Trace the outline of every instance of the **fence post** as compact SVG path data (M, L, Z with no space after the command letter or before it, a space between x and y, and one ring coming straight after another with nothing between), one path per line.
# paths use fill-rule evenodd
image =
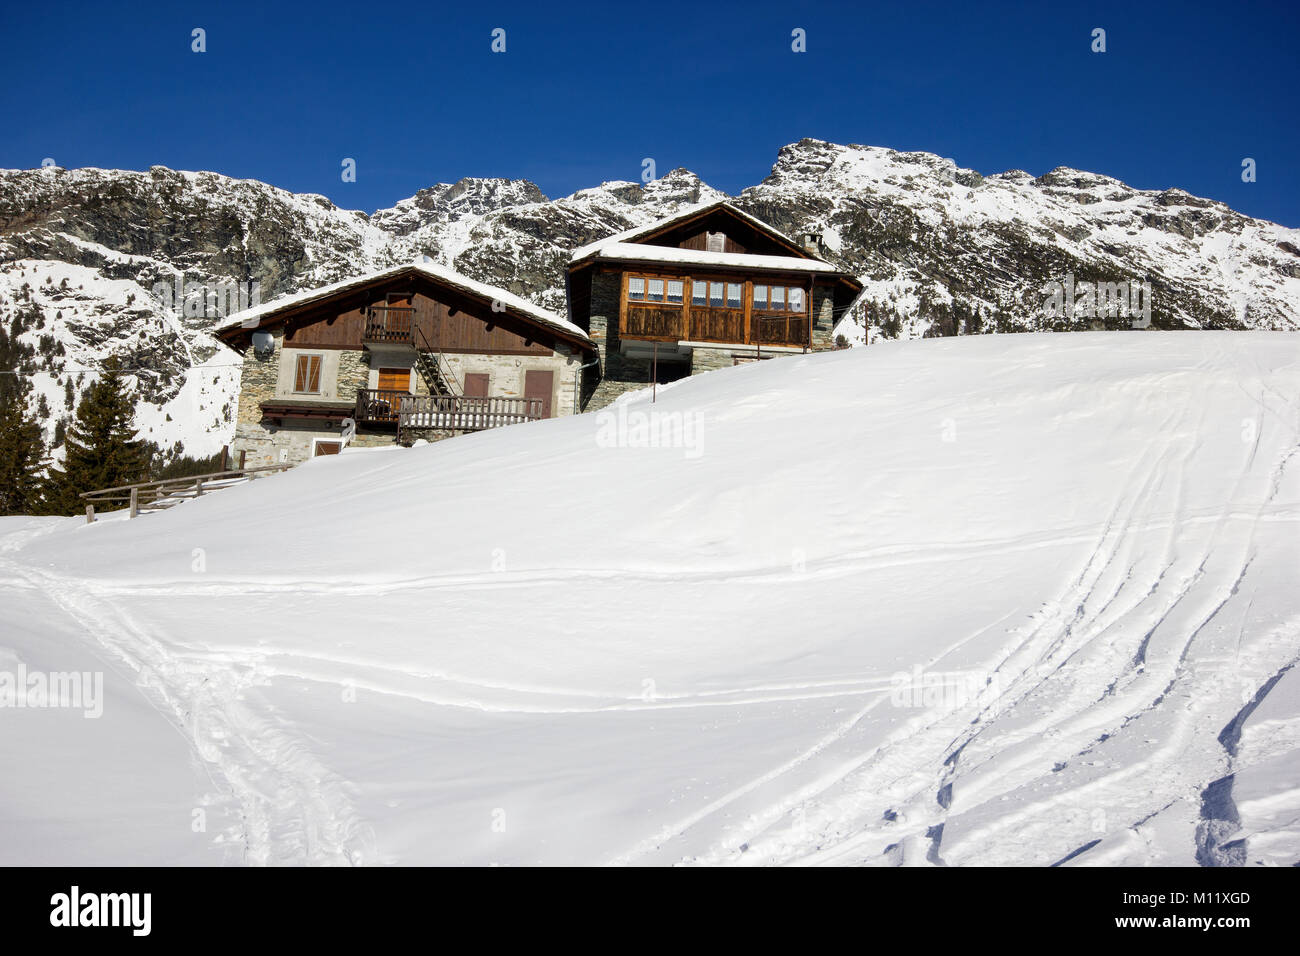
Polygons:
M94 522L94 507L93 503L88 503L86 507L86 512L87 524Z
M203 485L204 483L202 479L196 480L196 497L203 495Z
M133 519L138 516L138 487L132 487L130 491L129 508L129 518Z

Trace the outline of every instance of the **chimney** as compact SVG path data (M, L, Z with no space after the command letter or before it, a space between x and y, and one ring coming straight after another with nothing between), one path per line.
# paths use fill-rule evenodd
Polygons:
M809 253L820 258L824 256L825 250L821 232L808 231L803 233L803 248Z

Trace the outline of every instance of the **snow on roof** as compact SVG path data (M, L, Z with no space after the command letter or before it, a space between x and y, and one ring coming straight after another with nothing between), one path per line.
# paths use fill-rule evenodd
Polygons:
M234 314L213 329L217 333L237 327L256 328L265 319L287 309L329 297L337 293L359 287L410 271L414 271L434 280L487 300L498 301L508 308L548 328L591 343L589 336L573 323L521 297L494 286L471 279L446 267L430 262L414 262L351 278L325 286L285 296Z
M630 242L670 226L676 223L716 208L723 208L762 231L780 238L791 245L800 248L800 244L765 222L741 210L725 200L720 200L693 205L670 217L658 220L648 225L634 228L583 246L574 251L569 262L576 262L598 252L609 243L621 243Z
M592 247L592 253L600 258L677 263L697 265L734 266L747 269L835 273L841 272L836 266L818 259L806 259L798 257L732 253L721 253L673 247L607 241Z

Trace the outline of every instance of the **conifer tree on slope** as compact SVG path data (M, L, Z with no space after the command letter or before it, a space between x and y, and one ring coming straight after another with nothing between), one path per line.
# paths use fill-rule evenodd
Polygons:
M115 359L110 359L105 365L104 373L83 392L73 423L67 431L63 465L51 469L47 495L47 512L57 514L73 514L84 510L85 502L77 496L83 492L140 482L147 478L150 457L147 443L137 438L133 425L134 403Z
M26 407L31 391L21 347L14 332L8 334L0 327L0 515L32 514L39 510L41 475L46 463L46 453L41 425Z

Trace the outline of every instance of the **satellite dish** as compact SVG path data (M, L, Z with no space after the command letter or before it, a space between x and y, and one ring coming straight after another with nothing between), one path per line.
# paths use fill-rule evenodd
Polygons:
M252 338L252 343L255 353L259 355L264 355L274 350L274 337L269 331L258 331L253 333Z

